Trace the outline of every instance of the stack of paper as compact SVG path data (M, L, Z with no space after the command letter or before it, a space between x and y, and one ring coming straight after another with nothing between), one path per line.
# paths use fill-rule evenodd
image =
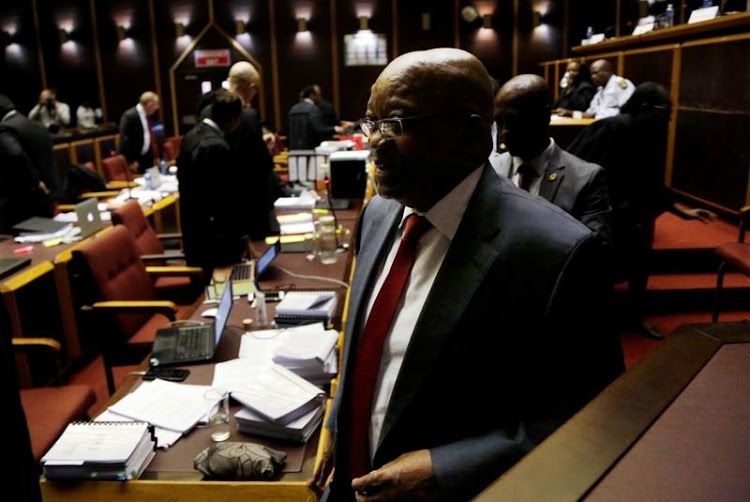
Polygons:
M313 222L313 218L311 213L294 213L296 214L281 215L277 218L280 225L280 233L283 235L297 234L314 233L315 229Z
M155 444L147 423L141 422L75 422L68 425L62 435L42 459L44 476L48 479L124 480L135 479L139 477L153 457Z
M309 191L303 191L299 197L279 197L274 203L275 209L283 210L288 209L312 209L315 207L316 199Z
M283 339L274 352L273 361L314 384L325 384L335 375L337 368L337 348L338 333L334 330L326 330L322 323L311 324L285 330Z
M157 379L151 382L144 382L135 390L107 409L111 412L135 420L145 421L155 426L179 433L185 433L194 427L199 421L204 420L222 399L223 394L210 386L181 384Z
M285 425L281 425L267 419L245 407L234 415L238 425L238 430L243 433L263 436L278 439L301 442L307 441L322 421L325 406L323 404L308 413L293 421Z
M321 405L325 396L322 390L286 369L277 365L264 368L259 368L254 372L253 379L245 382L235 390L231 392L232 397L253 412L267 420L284 426L306 415Z

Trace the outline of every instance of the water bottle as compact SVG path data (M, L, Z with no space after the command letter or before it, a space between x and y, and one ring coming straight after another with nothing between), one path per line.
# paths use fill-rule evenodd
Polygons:
M589 26L586 31L586 38L589 39L593 36L594 32L593 31L593 27L591 26Z
M674 24L674 9L672 4L668 4L665 13L665 27L672 27Z
M145 187L148 189L152 189L152 173L148 170L147 170L144 175L145 183Z
M702 8L712 7L714 4L715 3L711 0L704 0L702 6Z
M261 291L256 291L255 295L256 311L256 320L258 327L263 328L268 327L269 323L268 316L265 293Z
M320 259L322 264L332 264L337 262L337 244L335 220L332 215L320 216L319 222L318 251Z
M167 168L165 159L162 158L160 161L159 168L160 166L160 173L163 175L167 174Z

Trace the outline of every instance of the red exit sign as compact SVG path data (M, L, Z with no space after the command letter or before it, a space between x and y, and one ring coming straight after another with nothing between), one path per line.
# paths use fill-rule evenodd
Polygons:
M230 66L230 61L231 61L229 49L219 49L215 50L197 50L194 52L195 68L216 67L226 67Z

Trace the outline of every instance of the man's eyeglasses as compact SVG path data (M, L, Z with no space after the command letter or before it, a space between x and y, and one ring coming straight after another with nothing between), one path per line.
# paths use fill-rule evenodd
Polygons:
M378 131L384 139L392 139L402 136L404 132L404 122L419 121L429 119L459 115L463 115L463 112L440 112L438 113L426 114L407 117L396 117L378 120L373 120L366 117L361 119L360 123L362 131L368 137ZM480 118L479 114L469 114L467 118Z

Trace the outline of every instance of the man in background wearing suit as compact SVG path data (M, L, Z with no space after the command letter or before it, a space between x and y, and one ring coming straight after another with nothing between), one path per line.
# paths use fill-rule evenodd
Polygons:
M379 194L365 207L359 229L357 264L351 288L341 380L327 427L333 438L310 486L321 489L335 464L327 500L467 499L478 493L593 397L622 370L622 355L618 340L603 326L601 306L609 287L602 271L602 249L589 230L562 210L498 177L486 161L492 145L493 89L487 70L475 56L455 48L406 53L389 64L372 87L362 131L369 135L375 163L374 179Z
M30 160L38 176L43 184L40 188L48 193L52 203L60 198L60 180L55 159L52 139L47 129L38 122L28 118L18 111L12 101L4 95L0 95L0 122L13 130Z
M289 150L299 149L311 150L318 146L323 141L331 139L334 134L343 134L354 125L350 122L343 121L328 125L324 122L323 111L318 105L321 99L320 91L318 85L308 85L300 93L301 100L289 110Z
M142 94L137 105L125 111L122 115L119 128L120 134L120 144L119 153L125 156L134 172L143 172L154 165L158 150L150 124L148 119L159 109L159 96L153 92L147 91Z
M177 161L180 193L180 208L185 256L188 264L202 267L206 278L210 280L214 267L233 264L239 261L245 249L244 231L235 221L245 207L241 195L242 186L232 182L233 167L231 149L225 137L238 127L241 113L241 102L238 97L223 90L217 92L212 103L210 116L202 119L184 138Z
M260 75L253 65L246 61L240 61L231 66L228 77L229 92L240 98L243 104L238 127L226 135L232 156L232 182L242 189L241 196L243 203L242 211L236 215L239 225L249 236L251 240L258 240L279 232L279 226L273 210L274 201L281 195L282 189L273 171L273 161L264 141L261 123L257 112L252 106L253 100L257 94L260 83ZM199 119L210 117L212 106L210 102L214 97L208 97L209 104L199 111Z
M504 143L509 151L490 159L496 172L532 194L540 196L566 211L589 228L607 245L611 245L611 209L605 172L602 167L585 161L566 152L555 144L549 133L552 98L547 84L540 76L527 74L514 77L501 87L495 97L495 110L498 127L499 143Z

